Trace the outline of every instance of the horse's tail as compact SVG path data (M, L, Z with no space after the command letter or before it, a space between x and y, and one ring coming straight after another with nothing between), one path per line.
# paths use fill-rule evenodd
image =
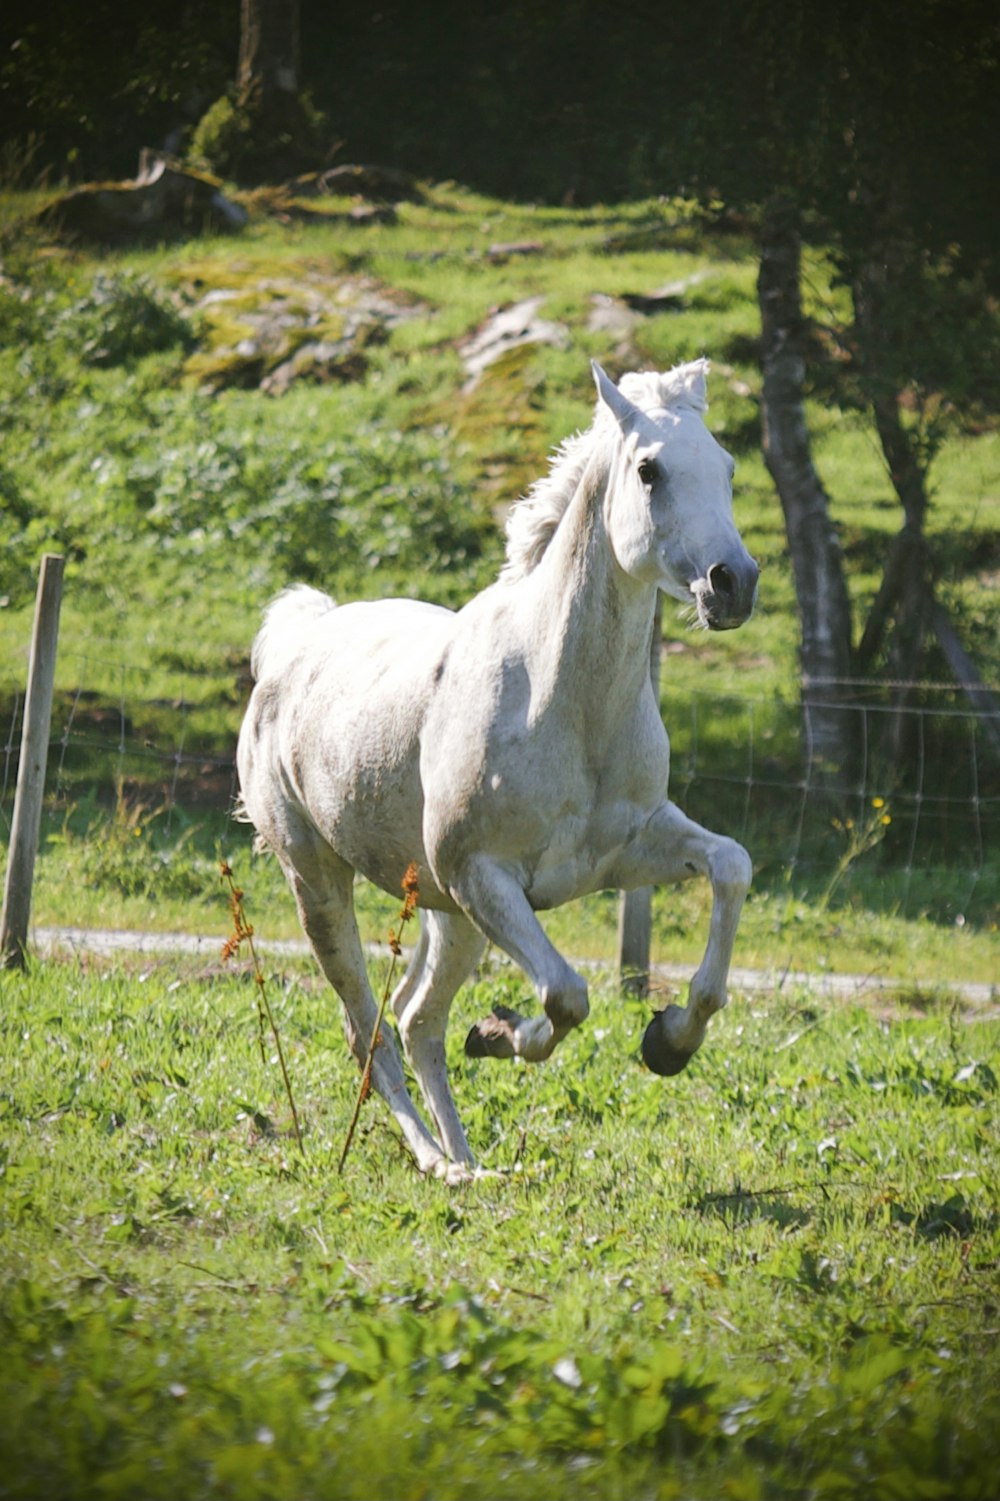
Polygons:
M335 601L323 592L306 585L295 585L283 591L266 609L263 623L254 641L251 656L251 671L256 682L272 677L284 671L306 644L312 628L319 619L335 607Z

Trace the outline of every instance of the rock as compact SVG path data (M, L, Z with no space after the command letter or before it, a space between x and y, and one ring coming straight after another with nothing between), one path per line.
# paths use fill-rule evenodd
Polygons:
M358 196L379 202L422 201L425 195L413 175L399 169L371 164L343 164L323 171L303 174L288 181L284 186L290 194L300 197L315 196Z
M636 293L626 292L621 294L621 300L634 311L646 315L650 315L665 311L675 311L681 309L685 304L686 293L710 275L709 271L700 270L687 277L665 285L647 293Z
M496 243L490 245L486 252L486 258L495 264L502 264L512 257L523 257L543 254L545 247L540 241L521 241L520 242Z
M227 259L226 267L241 276L239 287L214 287L203 293L196 304L208 327L208 345L191 356L184 367L187 378L205 389L219 390L227 386L255 387L272 396L283 395L295 382L349 382L363 379L368 368L370 347L386 340L392 327L422 310L420 306L373 279L330 274L319 266L299 266L293 275L265 275L248 283L242 278L247 267ZM223 337L211 338L215 327Z
M623 300L603 293L591 294L591 311L587 323L588 331L600 333L616 340L628 339L635 325L639 316L630 309Z
M643 318L661 313L682 310L686 304L686 293L712 273L708 271L696 271L688 277L665 285L649 292L624 292L617 295L602 293L591 294L591 311L587 322L588 331L602 334L614 340L615 354L622 358L632 357L632 335Z
M702 270L693 273L689 276L648 292L625 292L615 295L596 293L591 295L592 311L588 324L591 331L611 332L616 335L624 335L633 328L638 318L681 309L685 306L687 292L709 276L710 272Z
M366 204L354 206L349 212L348 218L351 222L359 225L380 224L395 224L399 218L393 205L376 205Z
M466 369L473 378L513 347L530 343L546 343L561 347L568 347L569 333L563 325L542 319L538 315L545 298L538 296L495 310L479 329L459 346Z
M364 226L376 224L394 224L398 216L395 208L389 204L374 205L370 204L355 204L348 212L339 212L313 207L285 196L282 189L282 197L267 199L269 210L280 222L289 223L295 221L328 225L349 225Z
M284 394L295 381L303 378L316 382L337 381L347 383L363 379L369 365L366 356L348 340L332 342L320 341L304 344L287 360L275 367L260 383L260 391L275 396Z
M86 184L49 203L37 216L37 221L47 229L99 244L124 244L146 240L162 240L209 232L238 231L247 223L246 210L225 197L217 180L181 169L145 151L140 160L140 174L136 179L110 184Z

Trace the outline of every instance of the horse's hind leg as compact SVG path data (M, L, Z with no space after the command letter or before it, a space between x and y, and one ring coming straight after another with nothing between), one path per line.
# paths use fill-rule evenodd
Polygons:
M353 908L353 870L328 849L311 852L307 861L297 857L297 868L286 867L304 929L322 969L345 1006L345 1032L351 1049L362 1068L366 1062L379 1010L371 992ZM446 1158L422 1122L409 1095L398 1050L388 1027L383 1026L373 1057L372 1082L393 1113L421 1172L432 1172L451 1181L464 1176Z
M445 1033L452 999L481 957L486 941L463 915L422 911L420 938L406 975L394 994L393 1004L404 1049L446 1152L453 1161L472 1165L474 1161L449 1088L445 1052Z

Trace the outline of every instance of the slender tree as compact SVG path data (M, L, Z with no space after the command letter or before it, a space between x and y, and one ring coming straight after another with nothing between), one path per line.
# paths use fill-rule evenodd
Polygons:
M789 198L771 198L761 214L758 296L761 313L762 415L762 449L782 505L800 614L802 691L808 754L812 771L825 782L838 783L854 769L856 722L845 702L845 693L852 669L852 619L840 543L830 515L829 498L813 463L804 407L806 356L806 325L801 306L801 246L797 209Z

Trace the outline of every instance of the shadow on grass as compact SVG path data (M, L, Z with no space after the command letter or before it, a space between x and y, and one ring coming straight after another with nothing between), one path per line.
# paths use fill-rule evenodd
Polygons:
M729 1228L736 1228L757 1221L769 1221L782 1230L802 1228L810 1222L811 1216L808 1211L783 1201L782 1196L787 1190L773 1190L755 1193L739 1191L727 1192L711 1192L700 1197L693 1206L702 1214L720 1219Z

